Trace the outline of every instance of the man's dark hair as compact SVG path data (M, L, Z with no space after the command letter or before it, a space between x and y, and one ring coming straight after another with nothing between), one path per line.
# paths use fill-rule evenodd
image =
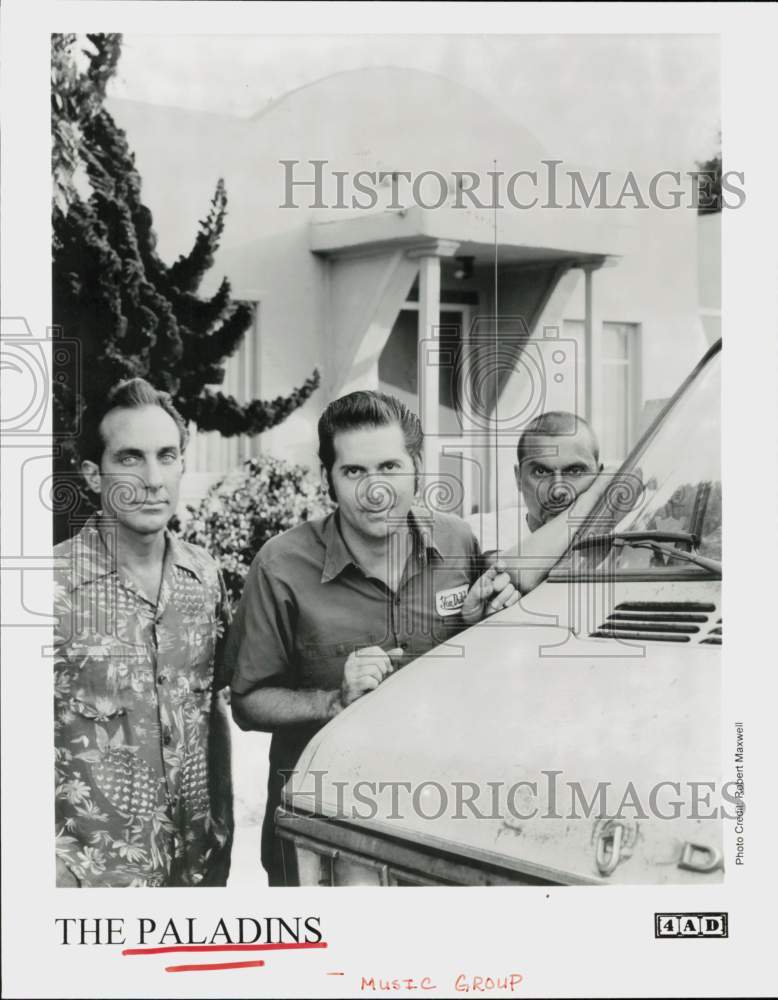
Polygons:
M103 419L115 409L137 409L149 406L158 406L172 418L179 431L181 452L185 450L188 439L188 432L186 423L173 404L171 396L166 392L156 389L144 379L137 377L118 383L108 394L103 402L86 413L83 431L78 442L78 453L81 461L91 461L99 466L105 449L105 441L100 430Z
M595 461L599 463L599 443L596 435L588 421L581 417L569 411L548 411L537 416L529 423L520 436L517 445L517 458L519 466L527 458L537 454L537 447L533 447L533 439L544 436L573 436L582 428L588 432Z
M372 390L361 390L350 393L331 402L322 414L318 422L319 458L326 471L330 487L330 495L334 499L330 477L335 458L334 438L337 433L367 427L380 427L398 424L402 431L406 449L413 462L417 472L420 466L423 441L423 434L419 418L400 400L393 396Z

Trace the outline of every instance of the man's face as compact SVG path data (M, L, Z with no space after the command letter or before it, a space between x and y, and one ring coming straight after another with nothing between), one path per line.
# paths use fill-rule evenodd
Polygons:
M337 433L334 440L335 459L329 476L343 523L366 540L382 539L405 526L408 512L415 496L415 470L413 462L406 449L403 432L397 423L386 426L361 428Z
M531 530L535 530L571 505L592 483L599 470L598 464L592 449L591 434L584 428L580 428L575 435L533 435L530 454L515 469L516 481L527 509L527 520Z
M179 430L171 416L158 406L153 405L134 409L113 409L103 419L100 430L105 445L99 469L94 463L84 462L82 468L90 486L101 493L101 503L104 514L129 531L142 535L154 534L165 528L177 506L183 466Z

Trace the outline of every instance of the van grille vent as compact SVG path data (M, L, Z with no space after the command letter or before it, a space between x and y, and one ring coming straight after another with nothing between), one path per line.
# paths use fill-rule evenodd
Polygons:
M714 645L721 645L722 626L721 618L712 624L711 615L717 610L713 603L693 602L628 602L617 605L614 610L591 636L599 638L687 643L691 641Z
M706 637L702 639L700 644L718 645L722 645L722 620L720 617L708 632Z

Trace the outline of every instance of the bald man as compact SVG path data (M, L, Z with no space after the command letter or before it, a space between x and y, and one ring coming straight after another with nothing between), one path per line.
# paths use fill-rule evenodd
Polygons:
M506 561L515 586L523 595L541 583L568 548L572 526L577 526L592 509L609 481L602 473L597 436L585 419L567 411L549 411L538 416L529 423L519 438L514 473L521 500L519 506L509 508L492 517L482 518L478 514L468 520L478 533L475 523L480 519L482 527L481 545L485 553L499 552Z

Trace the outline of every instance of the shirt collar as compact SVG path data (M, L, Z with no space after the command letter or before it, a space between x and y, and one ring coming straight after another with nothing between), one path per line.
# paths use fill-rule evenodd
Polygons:
M325 583L336 578L348 565L355 565L354 560L342 537L339 526L339 519L338 512L336 511L326 517L322 532L322 537L325 547L325 559L320 582Z
M117 572L117 562L114 539L109 533L107 542L105 536L99 531L99 514L93 514L73 539L69 564L66 568L70 578L70 591ZM166 548L165 553L165 561L186 570L202 582L202 569L190 553L187 546L167 529L165 529Z
M167 529L165 529L165 535L167 543L166 553L172 563L177 566L186 570L194 576L199 582L203 583L203 571L202 566L194 557L191 553L189 547L179 538Z
M321 534L325 545L325 559L321 579L322 584L337 578L349 565L357 565L342 536L339 525L338 510L327 517ZM434 513L427 508L414 506L408 513L408 523L414 539L414 552L425 565L432 553L442 559L441 553L434 540Z

